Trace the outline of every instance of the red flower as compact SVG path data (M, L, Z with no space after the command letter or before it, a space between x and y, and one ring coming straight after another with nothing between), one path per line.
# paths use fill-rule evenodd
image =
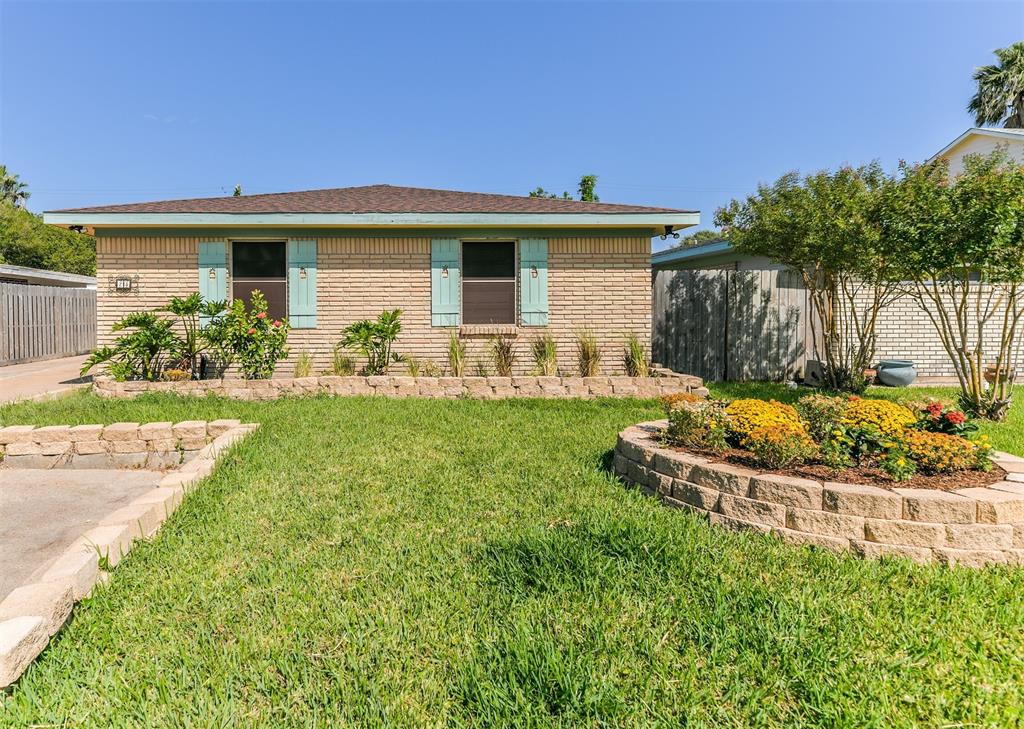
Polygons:
M856 401L861 399L859 396L855 395L852 395L848 396L848 401L851 402Z
M258 332L257 331L255 328L250 328L247 334L254 335Z
M281 326L282 324L283 323L279 320L274 320L273 322L273 326L276 328Z
M940 416L942 412L942 404L938 402L932 402L927 405L925 409L929 415L931 415L934 419Z
M950 411L945 413L945 417L951 424L958 425L963 424L966 420L966 416L962 413L958 411Z
M266 312L260 312L255 316L259 319L264 319L268 316Z

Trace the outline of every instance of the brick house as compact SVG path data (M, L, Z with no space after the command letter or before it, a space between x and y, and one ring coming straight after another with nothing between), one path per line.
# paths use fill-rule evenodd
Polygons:
M292 357L309 352L317 370L327 369L342 328L356 320L375 317L384 309L403 308L403 330L396 349L403 354L444 364L450 331L466 339L470 365L485 358L488 339L499 332L517 338L521 372L530 369L528 342L545 331L556 336L561 367L572 369L575 333L584 327L594 332L602 346L606 373L620 370L624 335L634 333L650 346L650 258L652 237L699 224L699 212L674 209L376 185L313 191L116 205L46 212L46 223L87 228L96 233L99 344L111 341L110 326L127 312L160 307L171 297L199 290L208 300L247 298L254 288L266 294L274 317L287 317L293 328L289 341Z

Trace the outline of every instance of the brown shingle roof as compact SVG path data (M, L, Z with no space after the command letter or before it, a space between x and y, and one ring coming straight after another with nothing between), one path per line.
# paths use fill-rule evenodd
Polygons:
M615 214L620 213L686 213L690 211L665 208L493 194L382 185L365 186L281 193L160 201L59 210L51 212L116 213L427 213L494 213L498 214L547 213Z

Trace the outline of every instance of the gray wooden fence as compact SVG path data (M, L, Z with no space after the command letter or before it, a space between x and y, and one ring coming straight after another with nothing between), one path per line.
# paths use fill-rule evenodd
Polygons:
M809 300L798 273L782 270L661 270L654 273L652 311L652 359L676 371L696 375L711 381L736 380L784 380L802 370L813 349L813 334L808 322Z
M91 351L96 345L96 290L53 287L0 283L0 366L81 354Z

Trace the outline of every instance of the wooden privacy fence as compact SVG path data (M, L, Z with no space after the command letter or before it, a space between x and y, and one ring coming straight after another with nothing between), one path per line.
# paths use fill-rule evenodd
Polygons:
M809 297L798 273L783 270L661 270L654 273L652 311L652 359L678 372L696 375L711 381L736 380L784 380L803 370L808 358L813 358L813 333L808 323Z
M96 290L53 287L0 283L0 366L80 354L91 351L96 345Z

